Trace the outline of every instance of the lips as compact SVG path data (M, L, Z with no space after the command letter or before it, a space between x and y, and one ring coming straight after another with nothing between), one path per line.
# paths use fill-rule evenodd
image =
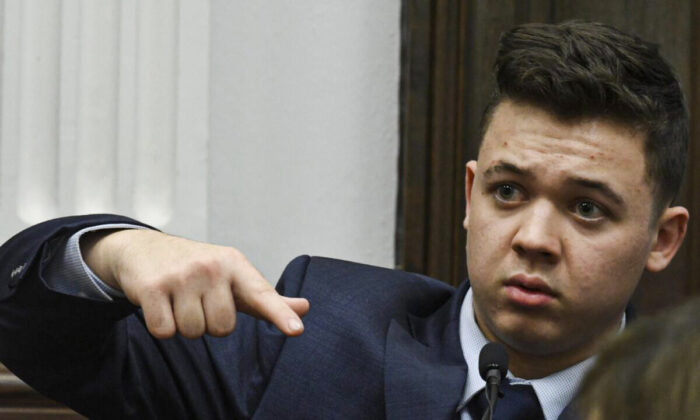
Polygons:
M510 301L518 306L531 307L541 307L548 304L557 297L557 293L544 281L540 277L523 274L518 274L509 278L504 284L507 296Z

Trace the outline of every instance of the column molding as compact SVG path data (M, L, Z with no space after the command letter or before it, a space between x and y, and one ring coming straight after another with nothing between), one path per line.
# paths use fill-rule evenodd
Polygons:
M64 0L46 3L40 0L5 0L2 4L2 59L0 141L0 215L3 219L0 235L2 242L24 227L52 217L80 213L111 212L129 215L173 233L202 240L207 240L209 101L210 3L202 0L109 0L98 2L87 0Z

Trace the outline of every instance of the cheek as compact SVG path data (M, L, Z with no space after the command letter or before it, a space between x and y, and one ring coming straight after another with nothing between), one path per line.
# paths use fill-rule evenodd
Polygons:
M466 249L468 270L469 276L471 281L487 280L488 277L493 277L496 273L499 263L503 261L510 248L509 231L507 219L492 217L488 217L488 213L474 211L470 216L470 228L467 233L467 244Z
M593 239L584 239L580 238L576 241L568 241L567 245L569 260L566 265L569 270L567 278L572 280L571 289L574 296L581 304L594 306L603 302L614 302L618 305L625 305L633 292L641 276L648 251L647 237L641 233L631 235L610 235Z

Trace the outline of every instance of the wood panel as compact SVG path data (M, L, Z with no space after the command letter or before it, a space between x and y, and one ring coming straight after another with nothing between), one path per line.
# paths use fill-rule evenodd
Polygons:
M688 97L691 113L700 107L700 14L698 1L686 0L632 2L596 0L582 2L574 0L551 0L433 1L404 0L402 17L401 159L397 235L397 266L429 275L453 284L459 283L467 275L464 249L465 237L461 224L464 213L464 162L477 156L480 117L493 86L492 67L500 34L515 25L526 22L555 22L573 19L601 21L637 34L660 45L663 54L675 68ZM691 118L691 144L686 177L677 201L690 209L691 219L687 240L668 269L658 274L645 274L634 298L635 304L641 313L650 313L685 299L690 293L700 293L700 228L693 215L700 215L700 129L699 122Z
M700 113L700 1L691 1L691 22L696 23L691 26L690 47L690 75L694 76L688 81L691 118L691 140L689 158L689 166L687 172L687 180L688 202L691 213L691 219L686 244L687 265L689 270L688 277L688 293L695 295L700 294L700 118L696 118Z
M0 364L0 419L9 420L80 420L85 418L56 402L41 395L12 374L6 367Z
M397 224L403 228L397 230L396 243L397 265L406 270L420 272L424 272L426 248L426 208L428 187L427 182L427 158L429 150L429 132L430 94L431 54L432 50L431 41L432 9L429 2L418 0L408 0L403 2L401 14L401 58L402 66L400 88L400 135L401 143L399 161L400 183L398 195Z

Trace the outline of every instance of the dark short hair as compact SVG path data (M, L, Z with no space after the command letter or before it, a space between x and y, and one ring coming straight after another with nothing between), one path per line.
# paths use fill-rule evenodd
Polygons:
M482 137L498 104L507 99L537 106L564 120L604 118L646 133L645 154L646 175L654 193L657 214L672 201L679 191L685 167L689 133L688 113L680 84L671 67L659 54L658 46L604 24L578 21L570 21L557 24L524 24L502 34L495 66L497 86L482 118Z

